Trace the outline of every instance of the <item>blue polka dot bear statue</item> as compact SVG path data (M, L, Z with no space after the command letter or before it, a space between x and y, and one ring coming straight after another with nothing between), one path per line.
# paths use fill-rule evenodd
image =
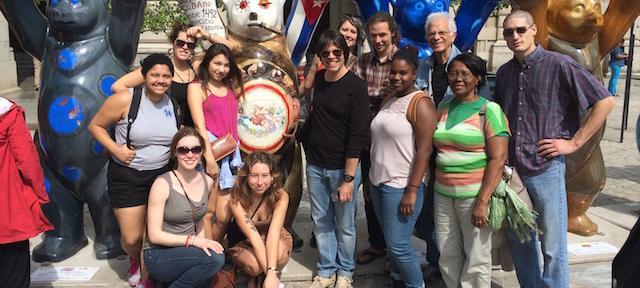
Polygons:
M111 0L111 12L109 12L107 0L50 0L46 9L46 17L40 13L33 1L17 0L1 0L0 8L23 48L42 62L41 78L38 107L38 128L36 140L46 179L46 187L51 201L43 207L46 216L55 225L55 230L46 232L43 241L33 250L33 260L39 262L57 262L66 259L88 244L83 227L83 205L87 204L95 230L94 252L98 259L112 258L125 254L120 245L120 231L111 208L107 188L107 159L101 146L91 136L87 129L90 121L105 100L111 93L110 85L128 70L136 55L138 40L146 1L132 0Z

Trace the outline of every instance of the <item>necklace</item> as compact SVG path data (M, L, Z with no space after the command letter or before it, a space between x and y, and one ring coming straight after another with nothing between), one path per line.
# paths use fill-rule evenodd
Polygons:
M179 79L180 79L181 83L186 83L188 82L184 80L180 75L179 71L177 70L176 69L175 74ZM187 78L190 79L191 71L189 70L187 70Z

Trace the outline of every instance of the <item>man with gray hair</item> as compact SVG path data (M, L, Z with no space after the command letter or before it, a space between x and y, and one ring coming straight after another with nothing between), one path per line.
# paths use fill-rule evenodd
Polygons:
M418 66L416 84L417 88L426 91L432 98L436 106L444 99L452 99L453 94L450 88L448 88L448 81L446 68L450 61L461 52L453 45L456 35L457 28L453 18L446 12L438 12L429 14L426 20L425 29L426 39L434 53ZM425 199L425 205L416 224L417 236L426 241L427 245L426 259L429 265L424 272L424 276L427 283L438 279L441 277L438 264L440 256L435 243L433 210L434 196L435 155L432 155L430 163L430 176Z

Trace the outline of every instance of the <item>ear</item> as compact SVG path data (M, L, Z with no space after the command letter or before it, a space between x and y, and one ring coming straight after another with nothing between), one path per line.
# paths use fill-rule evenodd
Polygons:
M231 5L232 1L236 1L234 0L222 0L223 4L225 5L228 10Z

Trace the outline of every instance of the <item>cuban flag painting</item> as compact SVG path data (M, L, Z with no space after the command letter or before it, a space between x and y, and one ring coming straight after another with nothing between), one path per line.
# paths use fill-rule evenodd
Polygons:
M291 59L294 65L298 66L304 58L306 52L313 34L322 15L330 0L293 0L291 11L288 17L285 25L288 50L291 51Z

